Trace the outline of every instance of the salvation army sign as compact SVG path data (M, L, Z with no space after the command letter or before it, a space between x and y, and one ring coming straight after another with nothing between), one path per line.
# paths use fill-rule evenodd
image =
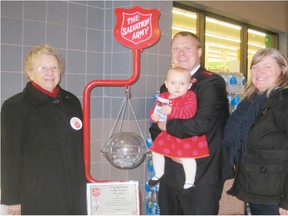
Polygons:
M140 49L148 47L156 43L160 36L160 30L158 25L158 21L160 13L157 9L152 9L150 10L144 9L138 6L134 6L136 7L129 9L117 8L115 9L116 19L116 24L114 30L114 35L116 40L123 45L130 48L135 49Z

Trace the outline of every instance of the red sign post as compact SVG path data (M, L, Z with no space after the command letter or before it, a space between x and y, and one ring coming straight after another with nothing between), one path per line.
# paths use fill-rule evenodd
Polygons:
M131 77L125 80L94 80L90 82L86 85L84 89L83 100L83 143L84 159L85 173L86 179L90 182L109 182L106 180L99 180L95 179L91 176L90 169L90 97L91 91L94 87L101 86L127 86L131 85L136 82L140 75L140 54L143 48L150 47L158 41L160 37L160 30L158 24L160 13L157 9L152 9L150 10L144 9L138 6L134 6L136 7L129 9L117 8L115 9L116 19L117 17L116 24L114 30L114 35L117 41L123 45L127 47L132 49L133 53L133 73Z

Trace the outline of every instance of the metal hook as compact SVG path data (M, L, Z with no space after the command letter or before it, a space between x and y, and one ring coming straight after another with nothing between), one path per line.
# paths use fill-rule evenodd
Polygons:
M127 99L130 99L131 97L130 86L125 86L125 95Z

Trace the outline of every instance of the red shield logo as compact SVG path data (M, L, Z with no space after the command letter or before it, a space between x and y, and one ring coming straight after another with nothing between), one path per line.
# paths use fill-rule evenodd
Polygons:
M115 10L116 18L117 18L116 23L114 30L114 35L117 41L123 45L133 49L140 49L148 47L152 45L157 42L160 36L160 32L158 22L159 17L160 13L157 9L147 10L142 8L138 6L133 7L135 8L129 9L118 8Z
M98 197L100 194L100 188L96 187L92 187L91 190L92 194L94 197Z
M122 13L123 17L122 21L127 20L127 22L122 22L121 31L121 36L128 41L135 44L141 43L146 41L150 39L152 35L152 22L151 24L152 18L152 14L142 14L138 12L131 14L126 13ZM135 20L134 22L132 21Z

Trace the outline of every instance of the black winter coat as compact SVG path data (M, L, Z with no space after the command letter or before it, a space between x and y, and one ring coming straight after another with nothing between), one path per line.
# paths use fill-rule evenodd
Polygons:
M197 170L195 182L195 186L203 186L220 183L227 179L232 178L234 174L232 167L229 162L228 151L227 146L223 144L224 126L229 115L229 111L226 87L224 80L221 76L215 74L207 71L201 66L192 77L192 82L193 84L191 88L195 93L197 98L197 110L195 116L191 119L180 119L168 120L166 126L167 133L179 138L185 138L193 136L200 136L206 134L210 152L210 156L205 158L197 159ZM182 189L185 181L185 175L182 164L177 163L166 157L165 166L165 173L161 179L161 184L165 183L171 187ZM149 128L153 141L161 131L160 130L156 123ZM161 88L161 92L168 91L164 85Z
M248 141L248 149L247 156L244 163L237 163L237 171L233 187L232 188L229 193L236 196L240 199L244 201L259 204L274 205L278 205L283 208L288 209L288 89L278 91L278 92L265 101L260 108L259 116L256 119L249 132Z
M10 205L21 204L21 208L22 214L35 214L39 215L62 214L86 214L86 183L84 173L82 145L82 129L78 130L74 130L70 124L71 117L76 117L82 120L82 112L81 105L77 97L70 93L60 88L59 94L55 99L43 93L28 83L23 92L16 95L5 101L2 107L1 116L1 143L2 150L1 169L1 198L2 204Z

